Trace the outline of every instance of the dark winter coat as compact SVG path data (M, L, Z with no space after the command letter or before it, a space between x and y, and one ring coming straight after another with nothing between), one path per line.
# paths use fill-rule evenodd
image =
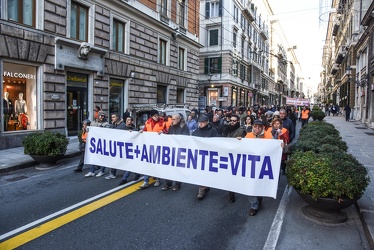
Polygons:
M176 125L172 125L169 127L168 134L179 135L190 135L189 129L187 125L185 123L182 127L181 122L180 122Z
M217 130L213 128L211 124L210 123L203 128L198 127L192 134L192 136L203 137L217 137L218 135L218 134Z
M289 133L290 143L291 143L295 136L295 128L293 124L292 120L286 117L286 118L282 120L282 127L287 129Z

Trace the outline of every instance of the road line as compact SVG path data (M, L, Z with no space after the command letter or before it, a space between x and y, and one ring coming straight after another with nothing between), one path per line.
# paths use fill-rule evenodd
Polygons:
M281 230L285 215L286 207L289 200L292 192L292 188L291 187L287 185L282 196L282 198L275 216L271 227L266 241L264 245L263 250L277 249L276 248L277 244Z
M13 249L18 247L41 236L66 224L81 217L98 209L115 201L139 190L138 181L134 184L130 183L124 186L117 187L106 192L81 202L31 223L0 236L0 241L13 235L18 234L12 238L0 243L0 249ZM20 234L19 233L30 228L33 228L29 230ZM79 206L89 203L89 204L82 207ZM46 223L39 225L41 223L47 221ZM67 212L70 213L63 214Z

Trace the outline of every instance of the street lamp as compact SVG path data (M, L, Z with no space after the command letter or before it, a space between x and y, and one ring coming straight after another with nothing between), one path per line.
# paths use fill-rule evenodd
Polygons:
M369 83L368 75L364 76L366 77L361 80L356 79L352 79L351 77L351 73L352 69L349 65L346 70L346 73L350 82L351 82L351 81L355 83L357 87L364 87L368 85Z

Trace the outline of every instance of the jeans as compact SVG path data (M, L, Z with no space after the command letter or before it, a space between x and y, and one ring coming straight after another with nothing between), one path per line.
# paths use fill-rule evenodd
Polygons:
M90 167L90 172L95 173L96 169L97 171L97 166L93 165ZM104 173L106 168L105 167L101 167L100 170L100 171Z
M251 209L253 209L258 210L259 206L259 197L255 196L249 196L249 200L251 204Z
M148 184L149 184L149 180L150 176L144 175L144 182ZM161 179L157 178L155 179L159 181Z
M130 171L125 171L124 176L123 174L122 180L127 181L127 180L131 173Z

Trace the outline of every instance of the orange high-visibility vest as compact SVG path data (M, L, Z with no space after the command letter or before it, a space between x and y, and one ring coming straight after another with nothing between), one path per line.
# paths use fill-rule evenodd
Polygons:
M301 119L305 120L309 119L309 112L311 111L307 110L302 110L301 113Z

